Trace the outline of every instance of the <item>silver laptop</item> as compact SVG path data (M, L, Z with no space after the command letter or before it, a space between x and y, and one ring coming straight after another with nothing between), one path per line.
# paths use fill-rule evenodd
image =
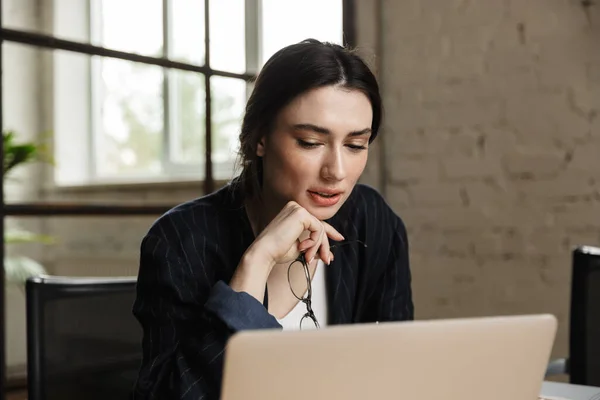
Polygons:
M256 400L387 399L434 400L532 400L538 398L557 329L557 321L553 315L537 315L492 317L334 326L316 331L244 331L233 336L226 349L222 393L222 400Z

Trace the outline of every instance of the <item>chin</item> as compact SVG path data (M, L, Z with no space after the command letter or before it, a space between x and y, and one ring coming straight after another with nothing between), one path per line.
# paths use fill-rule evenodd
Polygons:
M303 204L299 202L299 204L303 207L318 219L322 221L327 220L333 217L337 213L344 203L344 201L340 201L339 203L334 206L326 207L322 207L316 206L307 201L307 204Z
M337 212L339 209L339 207L335 207L335 210L332 206L332 208L318 208L308 209L308 211L318 219L321 221L327 220L334 216Z

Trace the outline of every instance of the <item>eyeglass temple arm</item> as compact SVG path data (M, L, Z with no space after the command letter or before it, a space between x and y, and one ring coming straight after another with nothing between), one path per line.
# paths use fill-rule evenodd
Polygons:
M354 241L349 241L343 242L336 244L330 246L330 249L347 245L357 243L363 245L364 248L368 247L367 244L359 240L352 240Z

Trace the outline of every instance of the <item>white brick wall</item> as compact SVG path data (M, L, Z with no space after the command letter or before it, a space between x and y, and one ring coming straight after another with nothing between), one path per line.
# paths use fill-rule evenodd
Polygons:
M387 163L382 190L395 210L403 217L409 229L417 318L544 312L557 314L560 324L554 355L567 355L570 267L570 250L579 244L600 245L600 56L599 6L591 7L592 26L578 1L550 0L507 1L381 0L379 72L387 114L383 133ZM362 21L359 30L368 28L368 23ZM378 1L366 1L375 8ZM369 183L380 181L367 177Z

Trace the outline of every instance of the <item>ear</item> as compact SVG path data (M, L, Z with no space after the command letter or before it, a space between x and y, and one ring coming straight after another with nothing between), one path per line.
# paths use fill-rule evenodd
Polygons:
M262 157L264 156L266 151L265 148L265 136L263 136L259 141L257 144L256 153L256 154L258 157Z

